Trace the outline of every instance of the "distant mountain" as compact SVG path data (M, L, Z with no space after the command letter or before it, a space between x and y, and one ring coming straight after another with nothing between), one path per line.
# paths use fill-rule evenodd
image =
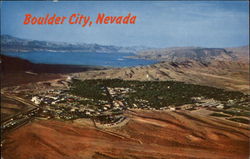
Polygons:
M238 47L232 48L226 48L226 50L231 51L235 57L237 57L238 60L242 61L249 62L249 45L247 46Z
M249 59L249 46L246 46L234 48L213 48L191 47L177 47L158 49L141 46L125 47L109 45L90 44L84 43L78 43L54 42L22 39L8 35L1 35L1 52L37 52L41 51L56 52L86 52L109 53L136 53L136 58L146 59L150 59L168 62L180 62L190 60L194 60L206 64L214 60L229 61L235 60L246 61Z
M232 54L232 51L229 51L223 48L210 48L192 47L177 47L173 48L169 48L152 50L146 51L140 51L137 55L137 57L147 59L153 59L162 61L177 62L189 60L194 60L204 62L208 62L212 60L213 59L217 59L224 60L228 59L232 60L232 59L236 58L234 54Z
M46 41L30 40L18 38L8 35L1 35L1 51L8 52L29 52L40 51L61 52L91 52L110 53L114 52L125 53L134 53L140 50L145 50L149 49L149 48L141 46L125 47L116 46L108 45L110 46L104 45L95 44L77 43L75 44L63 42L50 42Z

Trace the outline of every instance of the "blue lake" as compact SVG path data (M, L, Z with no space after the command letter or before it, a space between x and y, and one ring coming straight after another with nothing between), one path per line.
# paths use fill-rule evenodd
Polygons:
M29 52L25 53L15 52L9 52L7 53L2 53L2 54L14 57L19 57L19 58L28 60L34 63L53 64L84 65L102 66L121 67L142 66L156 63L158 61L152 60L137 59L125 58L128 56L132 56L135 54L129 53L84 53L74 52L70 53L64 52Z

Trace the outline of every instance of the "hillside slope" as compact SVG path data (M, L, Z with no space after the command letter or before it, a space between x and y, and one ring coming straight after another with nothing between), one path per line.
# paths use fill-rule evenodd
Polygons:
M248 146L249 142L249 126L245 125L241 125L231 122L211 117L196 115L195 113L181 112L162 112L140 111L126 113L130 119L128 123L123 126L118 128L100 129L95 128L90 120L75 122L73 124L57 121L37 121L15 130L7 136L7 141L2 150L4 159L25 159L29 158L64 159L116 159L120 158L127 159L194 159L247 159L249 152Z
M129 80L173 80L185 82L195 84L211 86L225 89L241 91L249 94L249 46L244 46L246 47L230 48L223 49L219 48L209 48L189 47L185 47L161 49L154 50L142 51L137 54L136 58L151 59L162 61L156 64L148 66L142 66L127 68L121 68L113 69L102 71L93 71L82 73L75 74L75 76L81 79L114 78Z
M194 84L204 85L226 89L233 90L241 91L249 94L249 67L248 63L231 61L214 61L209 64L206 64L192 60L181 62L163 62L156 64L148 66L135 67L127 68L118 68L106 70L96 71L91 71L79 73L75 73L74 76L80 79L103 79L116 78L128 80L143 80L141 81L150 80L172 80L181 81Z

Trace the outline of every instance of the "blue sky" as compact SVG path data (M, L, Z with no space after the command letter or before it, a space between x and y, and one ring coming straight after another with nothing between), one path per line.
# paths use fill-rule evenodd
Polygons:
M218 47L227 47L248 45L249 41L249 21L248 19L249 9L247 1L212 1L208 2L204 1L159 1L155 2L149 1L116 1L90 2L86 1L60 2L19 2L15 2L1 2L1 34L7 34L27 39L44 40L50 41L96 43L106 45L128 46L141 45L152 47L158 47L162 48L166 47L185 46ZM132 25L118 25L114 24L102 25L93 24L92 27L85 27L83 28L79 25L69 25L69 24L48 26L44 25L23 25L24 18L26 13L30 13L35 16L44 16L48 13L53 14L55 13L60 16L69 16L74 13L79 13L91 16L93 22L99 13L105 13L106 15L121 16L125 16L129 13L137 16L136 24Z

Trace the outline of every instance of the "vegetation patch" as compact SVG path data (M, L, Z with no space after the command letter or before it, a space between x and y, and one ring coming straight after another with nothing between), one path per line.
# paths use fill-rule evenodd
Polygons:
M230 117L230 116L225 114L219 113L214 113L210 114L211 116L222 117Z
M241 123L248 124L250 123L250 120L249 119L241 118L230 118L229 120Z
M250 116L250 112L241 110L222 110L223 113L228 114L234 116L242 116L249 117Z
M107 95L105 93L107 87L113 88L117 87L128 88L135 91L129 91L126 95L118 99L130 105L136 104L137 105L147 105L151 107L158 108L165 107L169 105L173 105L177 106L187 104L192 104L196 102L191 97L197 97L201 96L207 98L211 98L220 101L236 100L247 97L243 93L234 91L228 91L221 89L205 86L196 85L173 81L128 81L117 79L99 79L95 80L86 80L84 81L74 80L71 88L70 92L75 95L93 99L94 100L109 100ZM143 98L144 102L141 101Z

